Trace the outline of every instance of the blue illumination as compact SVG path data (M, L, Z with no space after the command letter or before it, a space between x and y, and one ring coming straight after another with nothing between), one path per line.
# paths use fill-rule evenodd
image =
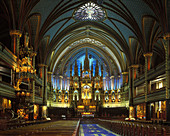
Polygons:
M74 65L72 65L72 71L71 75L74 76Z
M99 68L99 76L101 76L101 65Z
M57 80L57 87L60 91L61 88L60 87L59 81L59 77Z
M80 129L80 131L81 135L88 136L96 136L94 135L101 136L115 136L117 135L112 132L108 130L103 128L96 124L81 124L81 126L83 130Z
M84 63L85 57L85 53L82 54L82 55L77 58L76 57L78 69L78 76L82 76L80 75L81 73L80 68L81 66L79 65L82 65L82 71L84 68ZM91 70L92 66L93 64L93 76L95 76L96 61L96 57L95 58L93 53L88 53L88 57L90 54L91 56L89 59L89 67L91 71L92 69ZM72 62L72 71L71 76L74 76L75 60L75 58ZM102 75L101 71L102 73L101 68L101 64L100 60L97 59L98 60L99 70L99 76L100 76ZM67 68L66 74L68 78L69 76L70 78L70 69L71 63ZM104 65L103 64L103 77L106 77L107 76L106 72L105 68L106 69Z
M96 61L93 61L93 76L95 76L95 73Z
M80 68L81 63L80 60L77 60L78 70L78 75L79 77L81 73Z

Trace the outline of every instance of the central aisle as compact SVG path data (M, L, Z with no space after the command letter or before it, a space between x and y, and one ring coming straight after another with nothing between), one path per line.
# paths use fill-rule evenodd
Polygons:
M119 136L119 135L112 132L102 127L97 124L81 124L80 127L80 133L79 131L80 136Z

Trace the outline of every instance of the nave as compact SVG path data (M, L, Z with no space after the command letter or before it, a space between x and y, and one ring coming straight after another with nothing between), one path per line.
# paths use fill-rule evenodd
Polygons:
M62 135L78 135L81 127L84 132L94 135L106 135L112 131L120 135L131 136L145 136L170 135L170 130L168 125L170 124L170 22L170 0L0 0L0 135L6 136L43 135L47 136ZM111 131L103 131L99 134L85 128L91 128L83 124L95 124L97 130L99 125ZM81 119L85 117L93 117L92 123Z
M21 126L14 126L9 129L1 129L0 132L0 136L52 136L170 136L170 128L168 123L156 123L149 121L130 121L116 120L112 118L84 118L78 119L80 118L69 118L71 119L56 120L46 122L42 122L38 124L35 124L38 122L36 122Z

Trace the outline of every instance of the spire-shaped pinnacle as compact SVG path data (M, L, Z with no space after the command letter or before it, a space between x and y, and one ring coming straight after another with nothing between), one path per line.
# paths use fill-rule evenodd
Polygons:
M96 60L96 64L95 71L95 77L99 76L99 69L98 64L98 60Z
M84 70L87 71L89 70L89 66L88 53L87 48L86 50L86 54L84 62Z
M70 66L70 78L72 75L72 63Z
M92 61L91 68L91 77L93 77L93 63Z
M78 69L77 60L75 60L75 64L74 71L74 76L78 76Z
M82 63L80 63L80 77L82 77Z

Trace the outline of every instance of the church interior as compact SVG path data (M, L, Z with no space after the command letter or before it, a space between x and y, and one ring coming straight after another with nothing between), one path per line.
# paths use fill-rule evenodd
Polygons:
M129 135L133 136L151 132L163 134L170 134L170 129L167 127L170 122L170 26L170 0L65 0L1 0L0 3L0 127L0 135L10 135L5 131L13 130L23 125L27 126L36 124L50 126L54 127L53 122L57 120L61 130L69 126L61 127L64 123L72 124L73 134L66 135L76 135L89 136L93 134L81 134L81 130L90 127L99 127L95 125L84 125L88 122L87 120L91 119L91 124L98 124L120 135ZM166 127L160 128L137 127L139 126L133 122L154 125L164 124ZM130 128L141 129L141 131L134 131ZM104 135L108 135L112 132L108 132ZM128 122L132 124L125 124ZM97 133L94 135L101 135Z

